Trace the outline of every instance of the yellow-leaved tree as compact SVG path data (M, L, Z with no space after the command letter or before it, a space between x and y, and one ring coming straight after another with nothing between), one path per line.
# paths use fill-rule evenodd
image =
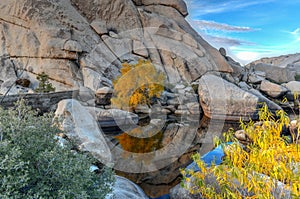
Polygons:
M298 140L299 136L294 136L299 134L300 126L298 125L294 128L296 133L292 136L292 143L284 136L282 136L282 129L286 127L290 122L286 113L283 110L277 111L276 117L270 113L266 105L259 111L260 121L259 123L250 122L248 125L241 122L241 126L251 142L247 145L243 145L233 136L235 132L229 132L224 134L225 140L218 140L218 144L222 144L225 155L221 165L212 165L209 168L197 153L193 158L201 171L187 170L181 170L184 177L184 186L193 194L200 194L204 198L213 198L217 199L230 198L259 198L263 199L278 198L300 198L300 150L298 144ZM230 145L226 144L229 141L234 142Z
M134 109L138 104L149 105L149 107L152 103L152 99L159 98L164 89L165 75L157 70L153 64L148 60L139 60L137 64L122 63L121 76L114 81L115 96L111 99L112 105L118 108L123 109Z

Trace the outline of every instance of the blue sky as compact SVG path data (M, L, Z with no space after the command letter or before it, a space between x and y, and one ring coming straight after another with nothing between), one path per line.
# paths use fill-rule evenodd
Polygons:
M300 52L300 0L185 0L187 4L189 12L187 19L190 23L199 33L202 37L212 45L217 48L223 47L227 50L227 54L243 64L245 64L262 57L268 57Z

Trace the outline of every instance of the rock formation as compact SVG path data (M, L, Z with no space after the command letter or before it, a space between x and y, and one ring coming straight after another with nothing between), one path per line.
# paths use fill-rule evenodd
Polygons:
M247 65L247 68L253 68L257 70L265 71L267 73L267 77L274 81L279 83L283 83L295 80L296 77L300 75L300 53L295 53L297 54L280 55L282 56L274 57L262 58L258 60L254 61Z
M89 151L102 162L114 162L115 169L126 172L134 170L129 177L145 189L152 185L159 185L161 193L147 190L149 195L165 194L170 188L179 182L179 168L190 161L190 155L200 148L198 128L202 108L205 116L215 119L239 121L240 118L247 119L256 115L258 104L265 101L272 111L282 108L271 100L275 98L289 97L291 104L293 92L298 92L298 82L291 82L300 71L296 69L300 62L300 55L284 57L276 59L276 67L270 68L268 64L274 64L265 60L264 64L255 62L244 68L227 55L225 49L216 50L198 35L185 20L188 13L186 5L183 0L88 0L84 1L80 0L7 0L0 3L0 95L22 94L37 108L41 108L46 111L47 103L55 108L59 99L73 98L74 99L61 101L56 112L57 116L63 116L62 128L66 131L68 137L73 138L83 150ZM140 59L149 59L166 77L167 82L164 90L154 107L138 106L135 113L164 116L175 115L180 117L181 121L167 125L161 142L166 146L155 153L138 153L125 158L119 144L106 137L98 126L105 126L117 112L119 121L126 126L128 119L136 124L138 119L136 115L113 109L109 102L114 92L112 83L119 75L123 62L135 63ZM32 94L38 85L37 75L43 72L47 74L57 93L51 94ZM11 106L11 102L18 99L18 95L0 98L2 106ZM155 128L167 121L151 117L150 126ZM89 111L100 107L107 110L103 110L94 115ZM208 136L210 140L203 139L208 146L212 148L212 136ZM118 186L124 186L129 183L120 178ZM148 126L141 131L142 136L150 131ZM138 190L132 191L139 194L145 195ZM163 168L163 174L156 171ZM132 193L120 193L126 196ZM283 82L288 84L278 85Z
M184 19L187 14L185 2L181 0L158 1L154 0L132 0L118 1L103 0L91 1L71 0L58 1L46 0L39 1L27 0L22 1L8 0L0 3L0 64L1 69L0 82L4 82L9 79L26 78L30 80L32 89L37 86L36 75L42 72L47 73L51 81L58 91L64 90L77 89L82 85L95 91L104 86L112 86L112 80L118 76L122 61L127 61L131 62L143 58L149 59L165 72L170 82L174 83L182 80L192 82L208 71L217 71L232 72L231 68L217 50L213 48L196 33Z

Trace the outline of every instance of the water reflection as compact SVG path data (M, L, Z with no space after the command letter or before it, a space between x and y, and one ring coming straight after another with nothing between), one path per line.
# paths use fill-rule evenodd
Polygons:
M163 132L161 131L157 133L153 136L148 138L140 138L130 135L131 134L140 134L141 133L141 129L134 129L128 134L129 133L124 133L120 135L115 137L116 138L123 149L128 152L139 153L147 153L155 151L160 149L164 146L162 146Z
M199 124L199 118L191 115L177 118L174 115L167 118L167 122L163 124L162 128L158 121L160 120L148 118L150 120L138 123L140 128L130 130L130 133L126 133L116 136L110 136L111 143L110 145L112 153L114 157L114 167L119 175L123 176L131 180L140 185L149 196L156 197L168 193L169 189L179 183L181 179L179 169L184 167L191 163L191 155L197 151L205 148L207 150L213 147L212 139L214 135L220 135L229 128L234 127L238 128L238 123L224 123L224 121L210 120L207 118L202 118ZM134 135L141 133L151 135L150 137L142 138Z

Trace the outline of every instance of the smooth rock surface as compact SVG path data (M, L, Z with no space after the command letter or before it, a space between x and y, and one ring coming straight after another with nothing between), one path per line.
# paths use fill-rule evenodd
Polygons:
M68 99L66 100L59 101L55 116L63 121L60 124L60 128L65 131L67 136L71 139L77 142L80 150L84 151L88 151L96 158L103 163L107 163L111 161L111 154L108 146L102 132L101 132L95 119L89 112L86 108L81 105L77 100Z
M241 119L248 120L253 117L255 113L258 106L258 97L250 93L243 90L237 86L224 80L220 77L210 74L202 76L199 82L198 92L201 106L206 116L213 119L228 120L234 120L238 121Z
M266 73L266 78L271 80L277 83L284 83L295 80L295 72L288 70L285 68L274 65L263 63L259 63L255 65L249 65L248 67L252 68L256 71L262 71Z
M113 186L113 191L104 198L106 199L149 199L149 198L140 187L131 181L123 177L115 175L115 182Z
M284 87L280 85L276 84L266 80L262 81L260 86L260 90L265 93L269 96L273 98L277 98L285 94L288 90Z
M187 14L186 3L182 0L168 0L164 1L152 0L114 0L88 0L83 3L79 0L62 1L44 0L36 1L26 0L22 1L12 0L0 1L0 4L0 52L1 62L0 83L14 76L15 69L23 69L31 78L31 82L36 81L36 75L45 71L57 91L74 90L82 86L88 87L94 91L104 86L112 86L112 81L120 75L121 62L143 58L148 58L156 65L159 70L163 71L172 84L183 80L189 82L195 80L208 71L215 71L232 72L232 69L219 52L200 37L184 18Z
M300 82L298 81L293 81L289 82L283 85L288 89L293 93L297 93L300 94Z

